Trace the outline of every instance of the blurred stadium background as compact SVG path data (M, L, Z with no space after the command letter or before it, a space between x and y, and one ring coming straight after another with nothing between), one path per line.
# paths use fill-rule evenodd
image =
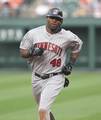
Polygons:
M36 111L37 107L32 97L31 90L31 71L25 60L20 57L19 52L19 48L20 42L23 36L28 30L44 24L45 24L45 15L51 7L58 7L62 9L64 14L64 19L63 26L65 29L69 29L79 36L83 41L83 48L79 58L71 76L69 76L70 80L70 84L69 88L65 88L58 98L53 106L53 110L56 115L57 120L101 120L101 107L100 103L101 99L101 46L100 48L101 42L101 0L0 0L0 120L37 120L37 113Z

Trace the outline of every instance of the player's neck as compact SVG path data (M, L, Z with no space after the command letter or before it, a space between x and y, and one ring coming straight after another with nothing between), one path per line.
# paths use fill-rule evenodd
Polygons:
M54 33L47 25L46 27L46 31L51 34L55 34Z
M53 34L57 33L61 31L61 27L60 27L57 29L50 29L47 25L46 27L46 31L51 34Z

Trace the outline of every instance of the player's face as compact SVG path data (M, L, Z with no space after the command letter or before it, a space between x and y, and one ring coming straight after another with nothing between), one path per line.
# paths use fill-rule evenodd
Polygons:
M60 19L55 17L47 17L47 25L48 29L51 29L49 30L54 31L58 29L61 25L63 20Z

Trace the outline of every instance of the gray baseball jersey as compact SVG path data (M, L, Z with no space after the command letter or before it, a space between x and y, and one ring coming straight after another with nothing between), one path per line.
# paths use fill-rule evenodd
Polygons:
M51 34L46 31L46 27L45 26L41 26L34 29L33 29L26 33L22 41L21 40L20 48L24 49L28 49L33 46L41 48L45 49L44 50L44 52L42 56L36 56L30 59L30 61L33 71L33 75L35 71L40 74L45 74L54 72L58 72L61 71L61 67L65 64L66 56L66 51L68 48L72 48L73 45L77 46L76 49L72 50L72 52L76 52L80 51L82 45L82 41L74 34L70 31L63 29L58 33L54 34Z

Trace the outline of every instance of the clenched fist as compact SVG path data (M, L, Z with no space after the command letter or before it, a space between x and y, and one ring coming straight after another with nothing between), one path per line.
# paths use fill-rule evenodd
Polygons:
M44 50L45 49L36 47L34 48L35 47L31 48L30 49L29 51L31 56L41 56L43 54Z

